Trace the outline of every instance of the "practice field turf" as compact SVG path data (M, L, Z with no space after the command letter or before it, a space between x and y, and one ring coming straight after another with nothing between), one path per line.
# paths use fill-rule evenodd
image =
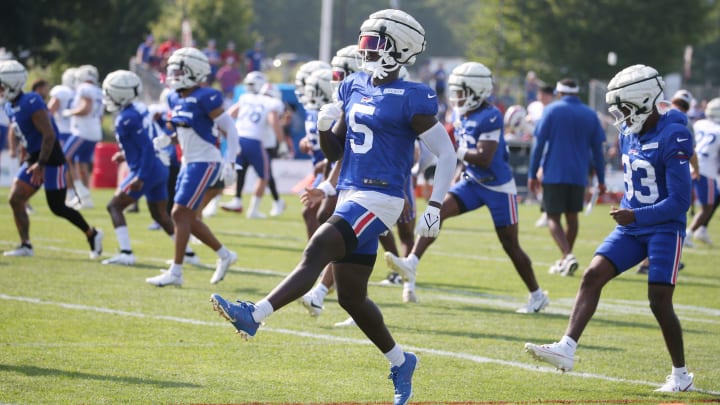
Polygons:
M158 272L173 253L170 239L159 231L149 231L150 217L143 201L140 214L127 214L137 265L133 267L105 265L89 259L84 235L67 222L51 215L41 193L32 200L31 233L36 257L0 259L0 403L59 404L177 403L392 404L393 389L387 361L356 327L337 329L333 325L348 318L331 293L319 318L310 318L302 306L295 303L272 315L254 338L246 342L235 336L233 327L214 313L208 298L214 291L230 299L259 300L294 268L307 241L297 196L285 196L289 208L282 217L250 221L242 215L222 212L206 221L223 242L240 256L221 284L208 284L216 257L206 246L195 246L205 267L185 267L183 288L154 288L143 281ZM575 370L564 374L533 360L523 349L524 342L549 343L562 337L582 272L600 242L614 225L607 213L610 206L599 206L588 216L583 216L575 253L582 266L574 278L547 274L559 254L546 229L532 226L539 213L537 206L520 206L521 244L532 259L541 287L549 292L551 304L543 313L528 315L514 313L526 300L528 294L498 242L486 209L449 221L420 264L416 304L402 304L401 288L379 286L387 271L380 251L369 293L381 309L389 328L400 345L417 353L420 361L414 380L414 404L503 404L507 403L600 404L720 403L720 248L700 244L685 251L675 296L676 310L683 326L688 369L695 374L696 392L676 394L654 394L672 367L660 331L648 307L646 277L630 271L607 285L598 310L580 342ZM111 196L111 190L94 191L95 209L83 211L88 221L105 231L105 257L115 253L117 243L104 204ZM7 250L17 244L17 234L8 204L0 207L0 249ZM720 225L715 217L710 227L710 235L720 246ZM270 200L265 197L263 209L269 212Z

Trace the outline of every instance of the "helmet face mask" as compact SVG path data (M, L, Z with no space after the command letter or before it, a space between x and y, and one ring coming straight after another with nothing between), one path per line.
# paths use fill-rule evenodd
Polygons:
M118 70L109 74L102 83L103 97L103 103L107 111L114 112L119 110L134 102L142 91L142 85L140 79L135 73L125 70Z
M481 63L475 62L466 62L453 69L448 79L448 88L450 92L449 101L451 105L459 115L463 115L480 107L492 93L494 84L491 71Z
M175 90L181 90L199 86L207 77L210 73L210 65L206 55L198 49L187 47L176 50L169 58L166 73L166 84L171 88Z
M20 95L27 80L27 71L22 64L14 60L0 61L0 101L12 101Z
M398 70L401 65L410 65L414 63L417 55L423 52L426 44L424 28L410 15L400 10L392 9L387 9L373 13L361 25L358 43L358 51L361 56L360 67L379 80L386 78L390 72Z

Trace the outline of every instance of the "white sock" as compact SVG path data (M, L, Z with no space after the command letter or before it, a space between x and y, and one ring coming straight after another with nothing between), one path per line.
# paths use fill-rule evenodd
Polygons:
M229 255L230 253L228 249L223 245L222 244L221 248L216 251L217 256L222 259L226 259Z
M255 310L252 314L253 318L255 322L260 323L274 312L272 305L268 300L262 298L255 306Z
M412 267L416 268L419 262L419 258L414 254L411 254L406 258L408 262Z
M384 354L390 363L392 367L400 367L405 361L405 356L403 351L401 347L396 344L390 351Z
M182 269L183 265L181 264L172 263L169 269L170 273L178 277L180 277L182 274Z
M531 296L534 298L539 298L543 296L543 292L540 287L536 290L531 292Z
M563 345L569 350L570 354L574 354L576 350L577 346L577 342L572 338L566 335L561 338L561 339L559 343Z
M249 212L258 212L258 210L261 200L262 202L262 197L258 197L253 195L250 202Z
M672 375L678 376L687 377L688 373L687 369L685 366L681 367L677 367L673 366L672 369Z
M73 184L74 184L74 187L78 194L82 197L88 197L90 196L90 192L88 188L79 180L75 180Z
M321 306L324 301L324 299L329 291L329 290L324 284L320 283L318 283L318 285L311 291L314 295L320 302Z
M122 251L132 251L129 233L127 226L121 226L116 228L115 227L115 231L119 246Z

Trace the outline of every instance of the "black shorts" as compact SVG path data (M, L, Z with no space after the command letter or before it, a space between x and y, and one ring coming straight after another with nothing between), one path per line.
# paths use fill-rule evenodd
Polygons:
M585 187L572 184L543 184L543 195L542 202L544 210L550 215L556 215L569 212L579 212L583 211L585 192Z

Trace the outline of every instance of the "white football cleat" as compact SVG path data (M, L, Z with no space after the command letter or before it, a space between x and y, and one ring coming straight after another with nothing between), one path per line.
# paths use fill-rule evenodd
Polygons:
M712 246L713 244L708 232L706 226L700 226L693 234L693 239L701 241L708 245Z
M560 274L562 268L563 260L561 259L562 260L557 260L554 264L549 267L549 274Z
M231 201L221 204L220 206L223 210L228 211L240 213L243 211L242 199L236 197L231 200Z
M416 296L414 287L410 287L406 284L405 283L403 290L403 302L406 303L415 303L417 302L417 298Z
M280 199L276 201L273 201L272 206L270 213L270 217L275 217L281 215L285 210L286 206L284 200Z
M219 195L214 198L210 200L206 207L202 210L202 217L205 218L209 218L215 216L217 213L218 208L219 204L219 200L220 196Z
M103 250L102 243L104 237L104 233L99 229L94 229L95 232L93 236L87 238L90 245L90 252L89 257L92 259L98 259L102 253Z
M539 228L542 227L547 227L547 215L544 211L536 221L534 225Z
M416 278L417 271L415 266L411 265L407 258L400 258L390 252L385 252L384 256L387 264L390 268L398 272L402 276L403 280L407 282L414 283Z
M338 322L333 325L335 327L342 328L347 327L356 326L356 324L353 318L351 317L350 317L344 321Z
M146 282L150 284L154 285L158 287L162 287L170 285L182 286L183 282L183 278L182 275L177 276L172 274L170 270L165 270L159 275L154 277L146 278Z
M664 384L659 388L654 391L657 392L682 392L691 391L695 388L693 383L694 377L693 373L689 373L685 376L668 375Z
M126 253L120 252L120 253L110 258L104 260L100 263L107 265L108 264L116 264L130 266L135 265L136 259L133 253Z
M230 250L228 256L225 258L218 258L216 262L216 269L210 281L211 284L216 284L223 280L226 273L230 266L237 261L238 255L234 252Z
M534 298L532 292L529 295L528 303L524 306L515 311L518 313L535 313L539 312L543 309L549 305L549 298L545 290L538 298Z
M248 211L246 217L249 219L263 219L267 218L267 215L259 211Z
M559 269L559 274L562 276L573 276L575 272L578 268L579 264L577 260L573 254L568 254L562 261L561 265Z
M533 355L536 359L548 362L562 371L571 371L574 364L574 355L567 350L566 345L557 342L552 344L538 345L530 343L525 343L525 351Z
M27 246L21 245L16 248L12 250L3 252L3 256L10 257L30 257L34 256L34 252L32 248Z
M324 308L321 302L317 302L315 295L310 292L308 292L300 299L300 303L306 308L308 312L311 317L318 317L321 313Z

